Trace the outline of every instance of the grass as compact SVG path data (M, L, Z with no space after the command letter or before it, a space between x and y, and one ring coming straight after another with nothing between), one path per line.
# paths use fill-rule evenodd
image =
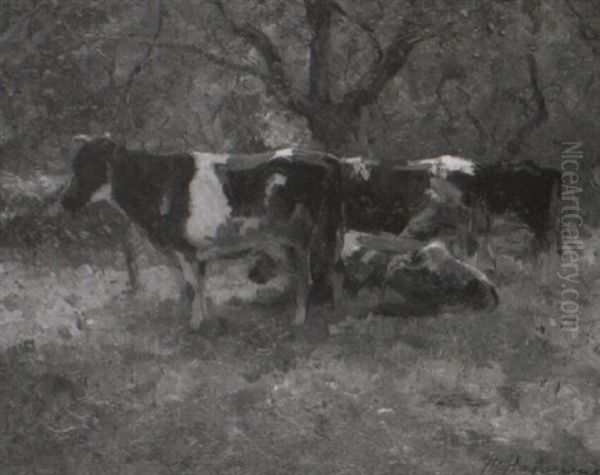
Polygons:
M0 250L0 345L0 473L99 474L391 474L600 473L598 337L593 299L588 297L578 336L567 336L552 324L560 297L557 281L542 287L532 275L517 275L500 285L501 306L493 312L446 313L436 318L355 318L362 299L348 300L343 309L315 308L305 328L292 327L292 308L284 303L269 306L225 305L215 309L221 320L208 331L193 334L185 328L189 303L179 294L128 293L124 260L118 243L123 239L121 223L107 219L100 207L78 220L57 221L23 222ZM144 265L151 269L165 263L146 249ZM589 272L586 282L593 287L596 277Z

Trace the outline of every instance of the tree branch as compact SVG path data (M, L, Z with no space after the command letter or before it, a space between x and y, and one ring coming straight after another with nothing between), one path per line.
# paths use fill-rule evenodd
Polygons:
M381 61L383 54L382 48L380 43L376 36L375 31L367 22L361 21L354 16L350 14L340 6L340 4L334 1L332 3L335 12L339 14L348 21L360 28L367 36L372 46L375 51L375 62Z
M404 20L398 31L390 43L384 50L380 61L373 63L366 74L355 88L344 95L343 101L349 108L356 108L372 104L377 98L385 86L398 72L405 64L412 50L420 43L435 36L422 27L408 20Z
M508 142L505 148L505 154L509 158L513 158L521 152L523 144L532 133L546 122L549 116L545 98L539 85L538 72L537 63L533 54L529 53L527 57L531 89L533 90L533 100L536 105L536 111L532 116L517 132L515 137Z
M133 115L130 107L130 95L133 84L136 78L141 72L149 60L154 50L162 29L163 21L163 11L162 0L157 0L157 19L156 28L148 47L139 63L135 66L129 74L123 88L122 96L124 100L122 106L127 108L125 111L127 117L128 117L131 130L135 130Z
M185 51L201 57L207 61L228 69L241 73L261 78L262 80L262 75L254 66L250 64L236 63L216 54L209 52L194 44L174 42L156 42L154 44L155 48L161 48ZM146 44L149 42L144 40L139 42L142 44Z
M579 27L580 33L582 37L590 47L595 54L600 54L600 31L597 29L591 27L585 19L583 14L578 11L573 4L571 0L563 0L571 12L577 19L579 23Z
M477 132L479 137L482 142L486 139L488 134L483 125L481 121L471 110L467 108L466 113L467 118L471 121Z
M300 112L301 106L297 98L292 97L290 84L286 77L282 58L277 47L273 43L267 35L259 29L247 24L239 25L229 17L221 0L211 0L234 34L240 38L247 40L260 54L263 59L268 72L260 76L269 92L280 102L284 105L296 111Z
M144 55L140 61L130 73L125 86L125 95L127 96L136 77L142 70L149 60L155 48L157 42L160 36L163 24L163 9L162 0L157 0L157 19L156 28L148 47Z
M309 48L310 52L309 67L309 95L314 101L327 104L330 100L330 90L329 71L331 47L331 29L332 9L333 3L329 0L304 0L307 22L313 33L310 42Z

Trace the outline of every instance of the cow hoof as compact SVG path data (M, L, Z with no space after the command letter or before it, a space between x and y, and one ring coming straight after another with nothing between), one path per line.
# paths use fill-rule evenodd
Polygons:
M189 322L189 328L194 331L198 331L205 322L206 319L204 318L202 313L194 312L193 312L191 318Z
M196 293L192 302L191 311L191 318L189 324L190 328L195 331L199 330L202 324L205 320L207 315L208 315L206 302L202 294Z
M304 312L299 312L296 312L295 319L294 317L293 324L295 326L303 326L305 322L306 318L306 313Z
M193 331L197 331L201 328L203 321L202 319L197 319L192 317L192 318L189 323L189 328Z

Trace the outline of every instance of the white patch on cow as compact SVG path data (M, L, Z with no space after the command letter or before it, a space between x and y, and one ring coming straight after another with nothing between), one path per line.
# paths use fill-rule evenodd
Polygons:
M431 263L437 266L449 258L450 256L449 252L445 244L439 241L433 241L424 246L420 252L427 255L430 259Z
M447 155L444 155L436 158L416 160L407 162L411 166L424 166L429 168L431 174L440 178L446 178L449 172L457 171L474 176L474 163L470 160L459 157Z
M105 183L107 184L102 185L98 190L93 193L90 199L90 202L108 201L112 203L112 187L110 183Z
M207 239L216 235L217 228L227 221L232 211L219 179L214 168L215 164L227 162L228 155L205 153L193 153L195 164L196 172L190 184L189 193L190 197L188 221L186 227L186 237L194 246L206 243Z
M343 245L341 253L342 258L348 258L350 257L361 248L360 239L364 233L350 230L344 234Z
M86 134L79 134L74 136L72 140L74 141L72 142L78 142L89 143L93 141L97 138L100 137L110 139L112 138L112 135L108 132L103 132L105 133L99 136L98 136Z
M462 266L465 271L480 281L487 283L491 286L493 285L485 274L475 267L467 263L454 258L449 252L445 244L440 241L433 241L424 246L419 254L426 255L428 259L425 260L425 267L430 271L435 272L439 272L445 262L450 260Z
M372 259L378 255L378 252L375 250L369 250L363 255L361 259L361 263L366 264L368 264Z
M437 202L438 203L442 203L443 201L442 197L433 189L429 188L424 191L425 195L433 201Z
M268 178L265 189L265 195L264 202L266 206L270 199L273 192L276 187L285 185L287 181L287 176L283 175L279 173L275 173Z
M241 235L247 234L246 233L250 230L258 230L260 226L260 219L257 217L248 217L243 220L243 221L240 227L240 231Z
M474 163L470 160L460 157L446 155L439 157L439 159L443 168L449 172L452 171L460 171L466 174L474 175Z
M435 176L431 178L430 183L429 194L426 190L426 192L433 200L447 205L462 207L462 191L450 182L442 178Z
M73 137L73 142L77 142L90 143L92 140L93 142L94 137L88 134L78 134Z
M341 163L350 165L352 168L352 172L353 176L360 176L364 181L368 181L370 178L370 173L367 167L365 162L362 157L352 157L350 158L343 158Z
M281 158L288 159L288 160L292 158L294 154L294 149L292 148L285 148L287 149L283 149L275 151L272 158L273 160Z

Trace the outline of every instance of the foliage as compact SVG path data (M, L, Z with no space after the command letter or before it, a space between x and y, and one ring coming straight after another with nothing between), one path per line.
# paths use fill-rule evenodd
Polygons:
M599 144L595 132L600 102L598 87L600 14L594 3L581 0L509 1L340 0L164 1L3 0L0 24L0 48L11 53L0 57L0 154L4 162L25 162L25 167L65 162L72 134L110 132L130 145L159 150L194 147L249 152L296 143L324 148L340 153L357 153L393 160L454 153L485 160L512 158L556 162L560 140L584 140L592 155Z

